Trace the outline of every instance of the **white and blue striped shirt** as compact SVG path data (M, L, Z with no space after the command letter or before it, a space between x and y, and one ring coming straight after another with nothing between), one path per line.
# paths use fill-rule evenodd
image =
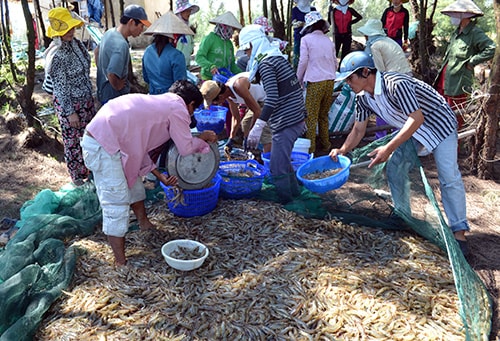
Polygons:
M399 129L403 127L410 114L420 109L424 117L424 122L412 136L431 152L436 146L457 129L457 120L455 114L441 95L427 83L403 74L393 72L377 73L374 92L373 96L365 92L358 94L356 101L356 121L364 122L371 114L376 114L389 124Z

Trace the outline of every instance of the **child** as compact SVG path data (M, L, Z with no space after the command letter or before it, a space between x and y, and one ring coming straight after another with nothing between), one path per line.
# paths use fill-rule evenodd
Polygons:
M342 51L340 56L342 60L348 53L350 53L352 41L352 25L360 21L363 17L355 10L348 6L355 2L352 0L333 0L337 5L330 4L328 15L328 21L333 27L334 42L335 42L337 56L339 56L339 52Z

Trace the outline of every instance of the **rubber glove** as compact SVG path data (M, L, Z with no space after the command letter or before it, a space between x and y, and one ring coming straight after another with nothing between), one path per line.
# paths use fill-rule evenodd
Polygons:
M246 144L246 148L255 149L256 149L259 143L262 132L267 123L261 119L257 119L255 123L248 136Z

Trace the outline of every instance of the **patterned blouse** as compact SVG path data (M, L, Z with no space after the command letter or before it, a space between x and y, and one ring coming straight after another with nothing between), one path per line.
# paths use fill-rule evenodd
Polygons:
M69 42L62 42L62 44L54 56L50 67L49 74L52 79L54 88L53 94L59 103L62 110L61 115L68 116L75 112L75 106L82 103L85 103L92 98L92 86L90 78L90 56L82 42L76 38Z

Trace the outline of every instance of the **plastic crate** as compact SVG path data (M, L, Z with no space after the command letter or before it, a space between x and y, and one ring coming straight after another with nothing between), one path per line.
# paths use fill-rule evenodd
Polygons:
M175 200L175 196L177 195L179 189L175 188L172 186L167 186L160 182L161 185L166 195L167 204L171 212L175 215L181 217L188 217L201 216L209 213L215 209L218 201L221 181L221 177L217 173L211 182L212 186L211 187L197 190L182 190L183 201Z
M198 109L194 111L194 115L197 122L196 129L200 132L207 130L213 130L216 134L220 134L224 130L227 114L228 108L220 106L210 106L210 109Z
M340 188L348 179L350 171L351 160L345 156L339 155L337 161L332 160L329 155L319 157L315 158L303 164L297 171L296 175L299 181L301 181L304 186L311 191L317 193L324 193L328 191ZM322 172L333 169L337 169L338 168L342 168L342 170L334 175L325 178L314 180L310 180L304 179L304 175L316 172Z
M254 160L249 160L245 161L228 161L220 163L218 174L221 178L220 193L221 197L229 199L233 199L250 198L256 195L260 192L264 179L267 174L266 168ZM253 176L245 177L236 175L240 172L249 174L253 174Z
M313 158L313 154L309 154L300 152L292 151L291 156L291 162L293 170L296 171L302 165ZM265 167L269 170L270 170L270 163L271 153L269 152L267 153L262 153L261 157Z

